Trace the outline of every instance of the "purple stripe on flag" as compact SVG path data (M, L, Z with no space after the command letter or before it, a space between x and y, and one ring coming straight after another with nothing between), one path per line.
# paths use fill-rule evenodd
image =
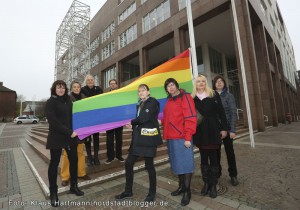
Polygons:
M78 136L80 140L82 140L87 137L95 133L104 131L109 130L126 125L127 123L131 122L131 119L126 120L122 121L121 121L109 123L92 126L76 129L75 132L79 134Z
M120 127L126 125L126 124L131 122L131 119L129 119L127 120L121 121L109 123L98 125L81 128L75 130L76 133L78 133L78 136L80 140L82 140L87 137L95 133L109 130ZM161 120L163 117L163 112L160 112L157 118Z

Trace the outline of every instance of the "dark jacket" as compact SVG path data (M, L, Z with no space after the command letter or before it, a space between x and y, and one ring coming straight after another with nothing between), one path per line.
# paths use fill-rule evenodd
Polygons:
M72 103L69 96L66 97L52 96L46 101L46 107L45 111L46 115L49 125L49 130L46 147L48 149L57 149L66 148L69 146L73 146L77 145L77 139L72 139L71 136L73 132L72 127Z
M228 92L227 88L224 88L220 95L223 107L224 108L228 124L228 129L226 129L230 132L235 133L236 128L237 114L237 110L235 101L234 96L230 93Z
M79 98L76 99L75 95L77 94L73 94L71 91L70 98L72 102L73 102L86 98L86 96L82 93L80 93L79 97L81 98L77 99Z
M154 98L150 97L142 104L137 106L137 113L140 105L141 107L140 111L139 116L131 121L132 127L133 127L132 140L129 151L133 155L145 157L155 157L156 155L157 146L163 143L162 140L158 120L158 116L160 109L160 103ZM157 129L158 135L147 135L144 131L142 135L142 130L143 128Z
M82 93L87 97L89 97L101 94L103 93L103 91L99 86L95 86L92 88L87 87L89 86L85 86L81 88L81 93Z
M220 131L227 131L227 123L225 114L219 94L216 91L214 97L208 97L200 100L196 95L194 99L195 106L199 113L204 116L203 120L201 124L197 126L196 133L193 137L194 144L199 147L204 149L213 148L217 147L221 142Z

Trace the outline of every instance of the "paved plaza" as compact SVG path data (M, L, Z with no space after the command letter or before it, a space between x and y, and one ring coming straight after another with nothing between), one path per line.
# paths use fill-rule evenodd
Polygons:
M125 175L100 183L91 185L83 188L85 194L82 198L64 192L58 196L63 205L59 209L140 209L146 207L150 209L235 209L243 210L250 209L299 209L300 203L300 195L299 191L300 185L300 122L289 124L270 128L264 132L255 134L255 149L250 147L249 136L237 139L234 145L237 161L239 186L235 187L231 186L227 170L227 165L224 148L222 151L222 158L223 174L219 180L219 195L214 200L207 196L200 196L200 190L203 184L200 175L200 163L199 153L195 153L196 169L192 179L192 199L189 205L184 208L180 206L181 196L173 197L169 193L177 188L177 178L172 174L168 162L156 167L157 173L157 195L155 203L146 204L142 202L148 191L148 176L144 169L135 173L133 192L133 199L116 202L113 197L124 190ZM31 158L34 167L47 167L45 163L39 163L40 157L33 153L29 152L26 133L33 125L15 125L10 123L0 125L0 161L1 165L0 174L0 209L52 209L41 189L39 182L24 155L25 154Z

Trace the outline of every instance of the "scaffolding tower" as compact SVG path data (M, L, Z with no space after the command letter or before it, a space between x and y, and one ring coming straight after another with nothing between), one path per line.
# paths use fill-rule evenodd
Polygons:
M90 69L90 7L84 3L74 0L72 4L59 27L56 33L55 63L55 73L54 78L55 80L59 79L63 80L67 83L68 87L72 81L76 80L82 83L85 76L89 73Z

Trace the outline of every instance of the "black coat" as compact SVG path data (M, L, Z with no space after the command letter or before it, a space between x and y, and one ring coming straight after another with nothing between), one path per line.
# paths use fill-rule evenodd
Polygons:
M132 141L129 150L130 154L144 157L155 157L156 155L157 146L163 143L162 141L161 134L159 129L158 116L160 109L160 104L155 98L149 97L144 103L141 107L141 109L138 117L132 120L131 123L133 128L132 137ZM145 132L142 136L142 128L152 128L150 129L156 128L158 133L155 135L145 135ZM137 107L137 111L138 113L139 104Z
M95 86L92 88L87 87L89 86L85 86L81 88L81 93L82 93L87 97L89 97L101 94L103 93L103 91L99 86Z
M48 149L59 149L66 148L69 146L73 146L77 145L77 138L70 138L73 132L72 127L72 103L69 96L66 97L52 96L46 101L46 107L45 111L46 115L49 125L49 130L46 147Z
M196 146L200 147L206 147L212 145L216 146L220 144L221 140L220 131L227 131L227 122L226 117L219 94L216 91L214 97L208 97L200 100L196 95L194 99L195 106L197 111L204 116L203 120L201 124L197 126L196 133L193 137L193 141Z

